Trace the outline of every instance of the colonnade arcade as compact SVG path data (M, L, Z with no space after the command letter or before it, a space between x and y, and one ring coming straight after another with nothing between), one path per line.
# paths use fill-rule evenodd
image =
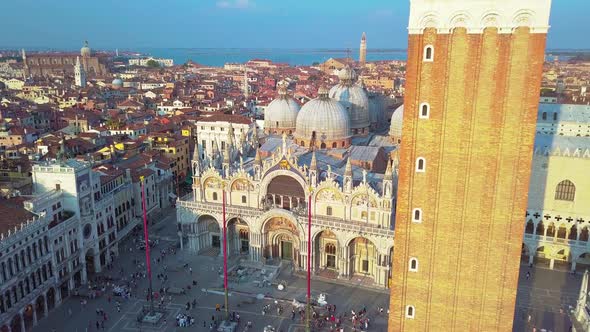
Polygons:
M0 295L0 316L5 324L0 326L0 332L24 332L31 329L42 317L47 317L49 311L56 307L56 306L60 300L59 293L52 287L45 292L35 297L31 298L27 304L14 313L12 317L3 317L16 303L10 301L14 300L9 292Z
M282 209L274 209L257 218L227 215L228 254L230 258L240 254L250 260L272 264L277 264L282 261L292 263L295 271L305 271L307 264L307 218L298 216ZM389 238L380 239L361 235L346 231L325 229L312 224L312 271L317 275L330 278L365 278L385 287L390 276L390 263L393 249ZM195 222L182 224L183 232L186 236L182 245L201 254L222 256L222 216L205 214L193 217ZM387 247L378 247L382 243L386 243Z
M579 218L555 216L529 213L529 217L525 225L525 231L524 242L522 246L522 258L525 263L549 267L550 269L559 268L572 270L590 268L590 227L585 219Z

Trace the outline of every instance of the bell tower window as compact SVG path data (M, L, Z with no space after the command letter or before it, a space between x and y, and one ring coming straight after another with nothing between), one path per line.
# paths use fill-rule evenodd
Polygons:
M425 172L426 161L425 158L424 158L421 157L416 160L416 172Z
M427 45L424 49L424 55L423 60L426 62L431 62L433 61L434 53L434 49L432 45Z

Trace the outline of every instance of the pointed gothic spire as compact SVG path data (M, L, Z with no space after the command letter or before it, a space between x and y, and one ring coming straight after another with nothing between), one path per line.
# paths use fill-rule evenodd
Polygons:
M196 162L200 162L200 155L198 145L198 141L196 137L194 139L194 145L193 156L192 160Z
M229 164L230 162L230 158L229 147L226 147L223 151L223 163L225 164Z
M258 129L255 123L253 130L252 139L252 146L254 149L258 149L259 145L258 130Z
M347 163L346 163L344 175L347 176L352 176L352 170L351 159L349 156L347 159Z
M284 132L283 131L282 138L282 154L283 156L287 155L287 134Z
M310 170L317 170L317 160L315 151L313 151L312 154L312 158L310 164Z
M391 180L393 179L393 175L391 162L389 159L387 162L387 167L384 176L384 180Z
M255 160L255 164L260 165L262 165L262 160L258 147L256 150Z

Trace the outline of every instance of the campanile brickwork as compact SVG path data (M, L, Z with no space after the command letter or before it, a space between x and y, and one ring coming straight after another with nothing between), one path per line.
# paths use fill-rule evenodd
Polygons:
M430 26L409 35L407 74L397 203L389 331L511 331L513 320L525 216L546 36L546 31L533 30L533 19L516 21L510 30L496 26L473 29L473 24L462 24L447 31L439 29L434 18ZM420 118L419 114L422 103L430 104L429 118ZM416 160L421 157L425 159L425 172L416 172ZM424 61L425 48L432 45L433 61ZM421 209L421 222L413 222L414 209ZM428 2L462 2L458 0L422 0ZM416 270L411 272L410 260L417 259ZM546 2L548 12L551 1ZM486 3L503 3L498 0ZM408 305L414 308L408 313Z

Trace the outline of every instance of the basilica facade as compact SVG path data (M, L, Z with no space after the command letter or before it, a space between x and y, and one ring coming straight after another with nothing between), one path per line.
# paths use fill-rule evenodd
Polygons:
M369 100L363 87L355 81L357 75L347 66L341 74L341 83L330 91L322 86L317 97L299 108L290 100L284 83L280 83L276 105L265 116L268 127L263 129L267 136L259 138L256 127L248 135L250 144L223 145L221 165L200 158L206 154L197 137L192 161L193 193L177 201L177 211L182 249L200 253L222 254L224 220L227 228L229 257L239 255L256 263L292 265L295 271L307 270L307 257L311 255L311 269L316 276L338 279L359 279L379 287L388 287L393 249L393 210L397 164L386 157L383 173L375 173L368 165L378 164L377 159L384 154L388 156L395 146L372 147L368 142L381 141L378 134L369 132ZM346 93L339 93L338 89L356 90L352 100L346 100Z

